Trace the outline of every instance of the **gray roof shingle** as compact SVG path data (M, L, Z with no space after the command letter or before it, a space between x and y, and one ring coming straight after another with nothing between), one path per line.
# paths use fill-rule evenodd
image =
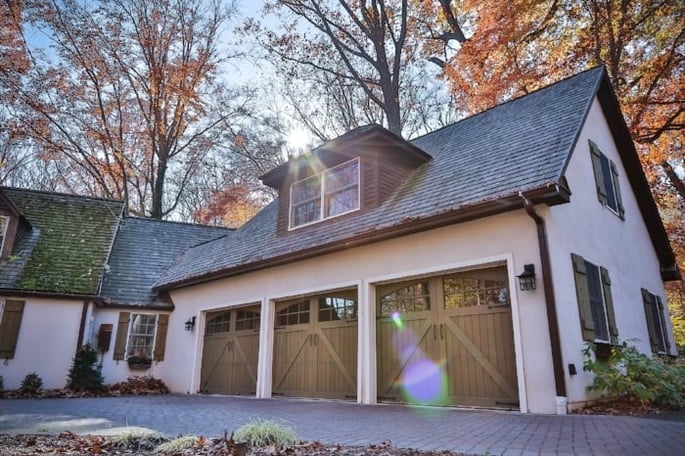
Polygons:
M359 236L409 224L441 214L462 212L477 205L559 183L579 132L604 76L603 68L597 67L518 99L506 103L416 139L412 143L432 156L432 160L422 165L397 187L397 191L379 207L345 218L344 222L328 221L316 224L285 236L277 236L277 202L272 203L232 235L190 249L163 274L154 286L166 288L233 273L296 254L342 244Z
M172 307L167 295L155 293L151 288L160 275L172 264L175 259L190 247L225 236L232 235L233 230L225 228L129 217L124 217L121 221L109 259L100 294L107 304Z

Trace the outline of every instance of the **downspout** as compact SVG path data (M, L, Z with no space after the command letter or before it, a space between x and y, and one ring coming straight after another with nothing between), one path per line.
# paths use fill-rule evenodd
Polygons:
M532 203L521 191L519 195L523 202L526 212L536 223L542 273L543 286L552 355L554 376L555 378L556 394L559 398L566 396L566 391L559 333L559 326L556 308L555 294L552 281L551 264L545 223L543 218L536 212Z

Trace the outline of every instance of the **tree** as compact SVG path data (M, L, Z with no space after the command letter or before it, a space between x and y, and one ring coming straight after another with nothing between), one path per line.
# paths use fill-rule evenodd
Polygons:
M483 110L512 96L530 91L591 66L604 64L634 140L677 258L681 271L685 271L685 185L677 170L685 167L685 85L683 79L685 72L685 12L682 1L654 0L513 0L509 2L464 0L461 5L461 12L477 18L473 35L446 64L445 72L461 108L473 112ZM667 288L675 328L681 344L685 344L685 283L673 281Z
M124 199L132 212L161 219L176 208L188 182L196 172L206 153L216 146L227 123L244 114L244 107L216 76L221 58L216 46L219 34L231 11L219 0L206 1L198 0L126 0L98 1L93 8L75 0L54 1L48 2L27 2L25 14L34 27L45 30L51 41L54 59L44 54L17 93L24 112L20 118L24 127L41 152L43 159L58 162L63 185L69 189L91 194Z
M685 9L680 1L648 0L515 0L508 2L464 0L461 6L464 13L476 16L474 36L465 42L449 62L445 71L462 108L472 112L483 110L516 94L525 93L597 64L604 64L648 173L659 172L685 200L685 185L674 169L685 164L682 146L685 127L685 86L682 82L685 71ZM663 192L658 179L654 178L655 190Z
M427 10L437 12L444 2L397 0L348 1L344 0L277 0L266 4L265 12L278 18L283 30L274 31L254 20L247 22L244 31L251 36L276 60L279 71L286 79L284 86L289 89L287 94L298 117L322 140L365 123L381 123L396 134L414 133L433 116L420 112L414 115L427 97L424 84L434 76L426 77L424 52L426 39L435 32L423 18ZM436 118L445 114L444 104L437 107ZM437 88L431 87L431 94L439 93ZM305 86L296 87L294 81Z

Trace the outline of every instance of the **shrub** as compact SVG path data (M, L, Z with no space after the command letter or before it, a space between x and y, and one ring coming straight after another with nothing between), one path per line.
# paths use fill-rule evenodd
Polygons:
M163 381L152 376L134 376L129 378L124 382L120 382L110 386L108 391L113 395L145 395L168 394L169 390Z
M66 387L74 391L83 391L95 393L103 391L103 378L101 372L97 367L98 355L96 351L89 345L84 345L79 349L74 358L72 366L69 371L68 376L68 381Z
M266 420L256 419L242 426L235 432L233 437L236 442L247 442L254 447L260 447L270 445L281 447L292 444L296 441L296 434L293 428L285 424Z
M590 344L582 351L585 358L584 365L584 370L594 374L594 379L588 390L601 392L605 397L635 403L639 403L644 406L655 406L669 408L685 408L685 364L681 361L676 361L660 357L651 358L639 352L635 347L624 342L619 345L611 347L611 354L607 360L595 360L595 344Z
M27 374L22 381L19 392L24 395L35 395L41 389L43 382L41 378L34 372L33 373Z

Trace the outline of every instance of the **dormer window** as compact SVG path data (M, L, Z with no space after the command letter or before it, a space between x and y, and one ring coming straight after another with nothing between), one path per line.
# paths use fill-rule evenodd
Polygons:
M0 253L3 252L4 248L5 241L10 219L6 216L0 216Z
M325 171L293 183L291 187L290 210L290 229L306 225L354 211L359 209L360 205L359 182L359 159L354 159Z

